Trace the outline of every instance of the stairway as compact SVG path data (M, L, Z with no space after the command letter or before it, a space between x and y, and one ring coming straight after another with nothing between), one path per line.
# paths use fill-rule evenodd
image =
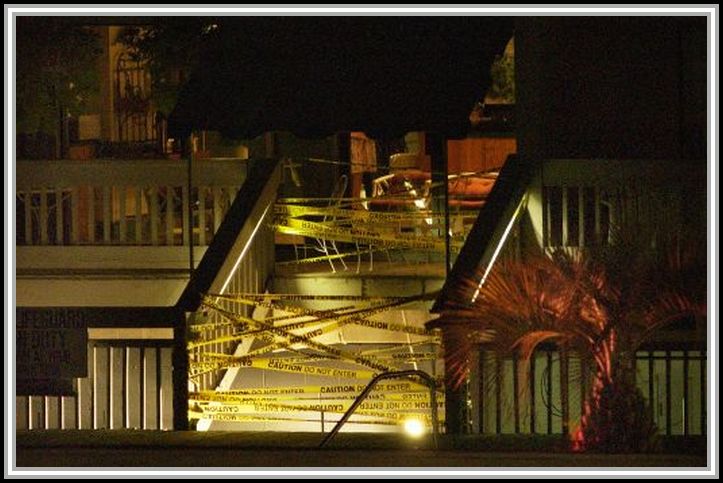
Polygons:
M249 321L248 336L239 341L232 358L226 358L227 370L215 390L192 393L199 430L328 432L374 374L388 370L420 369L435 377L443 374L437 338L425 330L424 324L434 317L429 311L435 294L444 282L444 264L375 261L373 272L362 268L358 274L353 270L331 272L328 263L293 265L278 263L272 283L265 294L226 295L227 301L236 296L235 302L254 308L246 313L260 325ZM399 380L380 384L341 431L396 432L407 419L416 418L430 426L429 395L424 386L413 381Z

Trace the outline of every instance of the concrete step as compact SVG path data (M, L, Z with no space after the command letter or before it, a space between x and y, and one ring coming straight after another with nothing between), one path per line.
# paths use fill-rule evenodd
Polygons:
M408 297L420 295L431 295L441 289L446 275L443 263L375 262L373 271L362 268L358 273L352 265L346 270L339 270L332 272L328 263L322 263L291 265L277 265L272 292L280 294L298 294L343 295L370 297ZM320 310L338 307L342 303L320 302L311 304L307 303L303 304ZM419 304L418 308L429 308L431 301Z

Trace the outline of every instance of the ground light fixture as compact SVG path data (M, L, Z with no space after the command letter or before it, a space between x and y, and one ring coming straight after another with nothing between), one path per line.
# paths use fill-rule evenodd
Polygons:
M404 432L408 435L414 438L421 437L425 432L425 427L422 421L418 419L413 418L409 418L404 421L403 426Z

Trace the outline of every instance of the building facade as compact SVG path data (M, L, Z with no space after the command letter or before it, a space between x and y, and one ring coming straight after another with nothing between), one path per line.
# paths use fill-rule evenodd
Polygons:
M508 161L456 264L434 309L444 311L445 303L461 294L474 301L490 270L504 270L494 265L502 257L523 258L527 255L561 248L574 251L595 243L614 243L612 233L623 225L639 227L641 235L654 227L683 231L695 242L698 257L705 258L706 204L706 34L704 18L547 18L523 18L516 23L517 157ZM469 359L467 384L447 395L448 429L454 432L493 433L570 433L578 426L583 402L590 389L589 368L582 367L578 358L560 352L553 344L540 346L523 375L521 361L497 353L482 341ZM705 320L678 324L653 336L636 354L637 385L648 402L654 420L662 434L706 434L706 340Z

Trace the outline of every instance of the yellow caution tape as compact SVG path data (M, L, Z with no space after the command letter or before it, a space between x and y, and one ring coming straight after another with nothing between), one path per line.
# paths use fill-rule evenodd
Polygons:
M189 419L205 419L214 421L231 422L278 422L282 423L305 422L320 424L320 419L297 418L289 417L263 417L244 414L226 413L209 413L189 412ZM380 420L361 420L352 418L344 424L398 425L398 421ZM327 421L334 424L337 421Z
M380 372L395 369L397 363L435 359L435 355L429 352L409 353L407 346L423 343L436 343L434 338L398 346L392 351L351 351L319 343L313 339L352 323L371 328L404 332L418 336L431 336L424 328L367 319L372 315L409 303L432 298L435 294L416 297L313 296L290 294L207 294L202 303L213 312L205 322L191 326L190 330L200 333L208 339L189 343L191 379L231 367L249 367L280 372L367 381ZM334 414L346 411L365 384L347 384L294 387L251 388L232 391L191 393L191 401L205 411L195 417L220 421L288 421L294 418L275 418L275 413L289 414L321 410ZM414 381L382 383L356 412L359 416L381 418L363 424L394 424L414 411L429 411L428 389ZM267 342L265 346L238 357L204 351L210 345L239 341L248 337L256 337ZM222 306L219 302L236 302L248 306L266 306L291 314L255 320L233 312ZM288 304L304 300L362 301L372 305L362 308L347 306L329 310L313 310ZM294 351L300 345L321 353L309 355L302 353L284 359L259 357L279 349ZM364 366L365 369L314 366L314 361L340 359ZM245 331L214 338L213 330L225 327L246 327ZM260 418L260 411L271 413ZM427 413L419 419L429 419Z
M267 354L276 350L283 349L290 349L290 345L286 342L276 342L249 352L243 357L255 357L261 355ZM195 379L203 375L217 371L220 368L211 368L209 369L197 371L189 375L189 379ZM198 347L189 351L189 357L193 360L198 361L203 358L205 358L205 352L195 352L200 349ZM234 357L230 355L224 355L227 357Z
M344 393L360 393L365 389L366 384L345 383L347 384L324 385L285 386L265 387L255 387L218 391L202 391L200 394L212 393L226 395L283 395L287 394L300 395L316 395L320 394L324 395ZM378 392L391 393L402 393L427 389L425 385L419 382L412 380L405 380L396 382L381 382L377 384L371 394Z
M441 345L440 339L436 337L432 337L432 338L410 343L400 343L391 347L379 348L363 350L360 353L364 355L373 356L386 355L384 354L407 350L412 347L431 345L437 346Z
M428 336L432 333L421 327L408 326L406 325L395 323L380 321L376 321L365 319L354 319L353 324L370 328L391 331L396 331L415 335Z
M225 360L221 360L214 362L189 362L190 368L211 369L219 369L233 367L242 367L264 369L297 374L367 380L372 378L378 373L372 371L364 370L346 369L330 367L322 367L286 362L280 359L255 359L243 357L231 357Z
M379 360L411 361L426 361L439 359L440 356L432 353L420 352L411 352L407 351L405 352L375 355L374 357ZM312 355L306 354L301 354L297 357L292 357L274 358L281 359L289 363L307 364L315 362L337 360L329 355L317 354ZM209 353L205 352L198 355L201 359L221 360L225 360L234 356L226 354ZM362 354L359 352L353 352L357 354Z
M195 371L188 377L195 379L205 374L232 367L241 367L241 363L235 362L231 365L217 362L210 364L196 359L200 354L196 351L205 346L238 341L253 335L267 341L269 345L255 350L246 354L246 358L252 357L268 353L278 349L292 349L291 344L300 342L298 338L291 342L287 341L274 341L273 335L269 333L269 326L255 332L253 331L216 338L199 342L192 342L188 344L192 358L197 360L193 367ZM307 332L295 337L316 337L336 330L347 323L358 321L364 323L364 319L358 317L352 312L351 317L347 317L342 320L336 317L337 322ZM347 352L342 356L344 358L377 370L381 367L389 366L367 358L363 353L355 352ZM419 328L398 326L392 324L385 327L393 330L398 329L421 335ZM426 296L419 297L397 298L390 306L400 305L426 297ZM367 314L387 310L385 305L364 309L355 312ZM281 328L287 330L319 322L319 320L313 320L299 324L287 324ZM316 343L320 347L327 347L326 352L335 357L339 357L341 351ZM390 360L411 361L415 360L412 356L403 356ZM233 319L235 323L247 323L248 319L241 320ZM428 359L426 357L418 357L416 360ZM376 327L384 328L383 322ZM335 313L332 311L322 311L326 313ZM329 320L334 320L334 317L328 317Z
M286 404L262 402L251 404L226 404L218 406L202 406L203 414L244 414L277 413L290 414L296 412L310 412L345 413L355 401L342 401L334 402L326 401L322 403L316 402L301 404L297 401L293 404ZM360 415L380 416L390 419L400 419L408 417L411 412L429 413L432 406L428 401L363 401L353 413ZM437 402L437 411L444 409L444 402ZM389 411L408 411L403 413ZM423 418L425 414L417 415Z
M276 218L273 224L273 228L281 233L307 236L342 242L357 243L368 245L377 245L396 248L432 250L444 251L446 246L444 239L400 234L387 234L376 230L359 227L346 227L328 226L315 222L290 218ZM449 246L459 249L463 243L453 239Z
M405 352L391 353L375 351L350 351L350 354L361 355L372 357L383 360L388 359L401 361L420 360L435 360L440 358L438 354L424 352L410 353L407 348L407 343L400 347L393 347L394 351L400 351L405 350ZM299 357L293 357L273 358L283 360L289 362L306 364L314 362L338 360L336 357L329 355L300 353ZM193 361L200 362L219 361L232 360L236 356L229 354L222 354L210 352L193 352L189 355ZM245 358L256 358L278 349L288 348L288 344L284 342L280 342L254 350L240 357Z
M298 343L302 343L314 349L316 349L376 370L384 372L391 370L391 366L384 365L370 359L362 355L357 354L341 349L316 342L313 338L337 329L344 323L360 320L357 316L342 316L334 322L322 328L315 329L302 334L295 334L282 327L277 327L264 322L239 316L223 309L206 298L202 303L206 306L214 309L220 314L226 318L247 322L252 325L255 325L268 331L287 338L291 344ZM385 306L381 306L368 309L364 309L368 315L377 310L385 310ZM411 298L398 302L386 305L389 307L406 303L413 298ZM189 344L189 348L200 345L208 345L209 341Z
M296 218L306 216L322 216L332 218L323 221L338 221L383 222L393 222L435 219L439 221L444 219L444 213L438 211L434 212L429 210L401 211L396 212L380 211L370 211L363 209L352 209L336 207L311 206L307 206L296 204L281 204L277 203L274 207L274 213L276 216ZM404 198L405 201L414 201L414 198Z
M244 333L240 333L242 334L228 336L218 337L213 339L200 341L196 342L189 342L187 345L187 349L190 350L198 348L205 346L224 343L231 342L238 342L244 339L249 337L249 335Z
M362 296L350 295L320 295L269 293L270 294L252 293L229 293L225 294L207 293L206 296L210 298L218 298L236 301L260 301L273 300L296 301L304 301L308 300L319 301L349 301L372 302L390 302L404 300L412 301L422 299L433 299L439 292L434 292L423 296L403 297Z
M187 326L188 330L195 332L206 332L220 329L221 328L226 327L231 328L239 325L228 321L215 321L213 322L207 322L195 324L191 324Z
M375 252L383 251L385 249L382 248L378 249L368 249L351 252L339 253L340 254L325 255L314 257L304 258L296 260L278 261L277 260L276 265L310 264L314 263L323 262L345 258L353 256L359 256Z
M226 318L243 320L248 322L252 325L265 329L265 333L270 333L281 336L286 339L286 343L290 346L294 344L304 344L312 348L340 357L347 358L359 363L366 362L364 357L353 357L347 351L316 342L313 338L323 334L326 331L336 330L339 322L330 324L321 329L316 329L300 334L295 334L283 328L252 319L245 318L227 311L208 301L201 302L208 307L213 308L220 314ZM381 366L374 364L371 368L382 370Z
M296 306L288 306L283 304L273 303L270 306L272 307L280 312L293 312L293 313L282 315L263 318L263 321L269 323L275 323L307 316L320 318L330 316L334 316L340 313L344 313L357 309L354 305L340 307L335 309L321 310L316 310L308 309ZM263 305L262 304L255 303L255 305ZM286 310L288 308L291 310Z
M325 317L318 319L307 320L276 326L288 330L295 330L329 322L339 322L338 326L329 326L320 333L328 333L333 329L337 329L349 324L353 324L375 329L406 333L419 336L429 336L433 334L424 328L382 321L372 320L353 314L341 314L341 316L331 317ZM247 333L250 335L264 332L268 330L258 330ZM342 320L338 320L342 317L346 317Z
M331 200L338 206L343 206L352 204L356 204L368 202L371 200L396 201L408 201L421 198L418 196L416 197L408 195L395 195L384 195L371 198L351 197L338 198L330 197L318 197L296 198L279 198L277 201L278 204L289 205L302 205L306 204L319 206L319 203L323 207L328 205ZM443 196L439 196L439 198L443 198Z
M427 299L426 294L425 296L390 299L392 302L386 305L381 305L364 308L341 313L341 309L336 309L319 311L293 306L284 305L280 310L296 313L300 315L317 317L315 319L307 320L285 325L277 326L286 330L292 330L325 321L331 321L343 318L351 317L350 321L355 324L372 328L391 331L397 331L417 335L431 335L431 332L422 327L417 327L395 323L380 321L375 321L365 318L372 315L383 312L402 304L410 303ZM254 305L262 305L251 299L245 299L241 297L236 297L234 301L245 304ZM264 319L264 322L268 322L272 319ZM367 317L360 317L363 315Z
M430 361L439 359L438 355L431 353L419 353L408 352L404 353L392 354L387 354L377 355L376 358L380 360L386 360L403 361L408 363L415 362L426 361Z
M318 402L316 403L331 401L335 402L342 401L353 401L358 397L359 393L353 392L337 393L328 395L314 394L305 395L293 394L255 395L233 394L228 394L224 391L203 391L189 393L189 401L200 403L218 402L221 403L244 404L263 402L295 401L304 402ZM413 392L392 393L374 392L368 395L366 400L371 401L379 400L392 401L429 401L430 397L429 390L420 388Z

